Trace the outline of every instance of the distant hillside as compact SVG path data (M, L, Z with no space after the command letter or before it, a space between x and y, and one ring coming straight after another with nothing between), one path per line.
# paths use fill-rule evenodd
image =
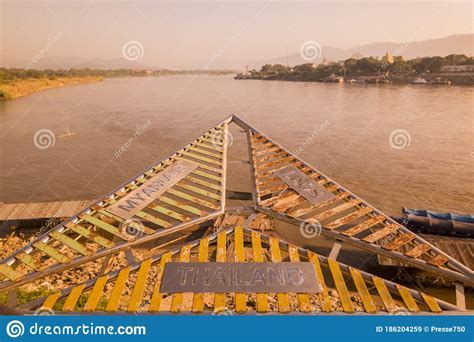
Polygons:
M318 62L324 58L330 61L344 60L354 56L363 57L376 56L380 57L384 55L388 52L394 55L403 55L405 59L412 59L417 57L436 56L446 56L453 53L460 54L464 54L468 56L472 56L474 47L474 34L460 34L443 38L409 42L404 43L382 42L367 44L354 47L347 49L341 49L328 46L322 46L321 50L322 54ZM270 60L262 60L255 62L255 66L260 66L264 64L287 64L287 59L289 65L296 65L308 62L303 60L298 52L287 57L281 57Z

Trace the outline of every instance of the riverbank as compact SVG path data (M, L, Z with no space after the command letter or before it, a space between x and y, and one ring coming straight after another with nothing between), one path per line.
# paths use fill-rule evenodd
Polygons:
M60 77L51 79L49 78L36 78L18 79L0 83L0 100L9 100L28 95L42 90L75 84L82 84L102 81L104 77L96 76L86 76L82 77Z

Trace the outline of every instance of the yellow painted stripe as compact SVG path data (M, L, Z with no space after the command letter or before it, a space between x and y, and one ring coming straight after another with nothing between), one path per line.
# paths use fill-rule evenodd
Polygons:
M174 189L170 189L166 192L174 195L190 201L197 204L216 210L219 209L219 205L216 204L212 202L198 198Z
M161 201L171 205L199 216L203 216L207 215L207 212L205 211L177 201L168 197L162 196L161 195L160 200Z
M389 291L385 284L385 283L382 279L375 276L372 276L373 281L376 288L383 302L385 307L388 312L392 312L396 310L396 305L392 297L391 296Z
M16 258L26 265L31 268L35 271L40 271L42 268L38 261L37 261L30 255L24 252L20 252L14 257Z
M318 256L317 255L313 253L308 251L308 258L310 262L312 262L314 267L317 278L323 290L319 295L321 299L321 308L323 312L328 312L332 311L332 307L330 298L328 292L328 291L324 278Z
M253 259L254 262L263 262L263 256L262 251L260 234L255 231L252 231L251 234L252 239ZM268 312L269 309L267 295L266 293L256 293L256 300L257 312Z
M157 277L155 286L148 310L151 312L156 312L160 310L161 300L162 302L163 295L160 291L161 281L166 262L170 261L172 256L171 252L166 252L168 253L163 254L160 261L160 264L157 271Z
M108 303L106 309L106 311L113 312L117 310L118 309L123 290L126 284L130 271L130 266L125 267L127 268L122 269L119 273L114 285L114 287L110 295Z
M327 257L327 261L337 289L344 312L354 312L354 308L351 301L350 295L348 291L341 271L338 262L332 259L328 258Z
M349 268L353 279L362 302L364 306L366 312L370 313L374 313L377 311L376 307L368 290L364 280L361 274L358 270L351 267Z
M442 312L442 310L436 300L432 297L422 292L420 292L420 294L432 312L438 313Z
M175 293L173 296L171 306L171 312L175 312L176 313L181 311L181 306L183 299L183 293ZM190 247L191 246L187 245L183 247L182 247L180 255L180 262L189 262L190 251Z
M414 312L416 313L420 311L420 310L416 302L407 288L398 284L396 284L397 289L399 292L407 308L410 312Z
M61 294L61 292L57 292L48 296L43 303L42 308L53 309L53 307Z
M96 307L103 292L103 289L107 281L108 277L108 275L104 275L104 276L99 277L96 281L92 290L84 307L84 311L94 311Z
M204 238L200 240L199 248L199 252L198 261L201 262L207 262L208 260L208 248L209 242L208 238ZM203 293L195 293L193 297L193 301L192 310L194 312L203 312L204 308L204 306Z
M312 309L311 302L310 304L309 295L306 293L298 293L297 295L299 304L299 308L301 312L310 312ZM291 262L299 262L300 260L298 250L295 246L291 245L289 245L289 254Z
M270 237L270 247L271 257L273 262L281 262L282 260L281 253L279 245L279 240L273 237ZM283 313L287 313L291 311L290 310L289 297L287 293L278 293L277 296L279 311L279 312Z
M195 177L190 175L188 175L185 179L190 181L191 182L207 187L218 191L220 190L220 186L217 184L212 183Z
M80 296L82 292L85 287L85 284L81 284L81 285L74 287L69 294L62 308L62 311L73 311Z
M210 179L216 181L220 182L221 181L221 177L217 176L201 171L197 169L196 169L190 173L194 174L199 175L199 176Z
M226 231L219 233L217 239L216 262L225 262L226 260ZM215 293L214 296L214 311L219 312L226 309L225 297L225 293Z
M139 305L141 301L141 297L142 297L148 275L151 265L152 259L147 259L141 263L135 283L131 296L127 311L131 312L135 312L139 309Z
M234 232L235 252L235 262L245 262L244 248L243 229L241 226L236 227ZM243 313L247 311L246 298L246 293L235 293L235 311L238 313Z

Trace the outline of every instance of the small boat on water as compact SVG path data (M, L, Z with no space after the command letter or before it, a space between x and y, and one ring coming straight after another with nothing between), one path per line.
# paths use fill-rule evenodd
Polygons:
M411 81L412 84L429 84L429 83L426 79L419 77Z
M434 212L427 210L413 209L405 208L405 206L402 210L403 217L397 217L394 219L411 230L424 233L431 234L472 238L474 235L474 216L467 214L441 213Z

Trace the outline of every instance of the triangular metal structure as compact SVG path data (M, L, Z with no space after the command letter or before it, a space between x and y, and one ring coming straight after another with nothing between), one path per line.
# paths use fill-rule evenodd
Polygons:
M420 292L378 277L302 248L297 247L279 239L258 232L254 230L237 226L187 243L164 253L88 281L41 298L22 307L26 311L53 311L57 313L85 313L90 312L179 313L230 314L279 313L283 314L302 313L322 314L333 312L343 313L396 314L426 314L455 312L457 308L453 305ZM278 262L290 263L311 262L317 279L323 291L319 293L171 293L162 291L163 272L167 262L181 262L179 263L200 262L216 263L227 262L247 263Z
M234 221L233 225L244 225L243 233L253 241L255 235L246 228L263 228L263 222L255 224L254 219L260 215L295 224L294 229L319 229L322 235L334 239L335 244L347 243L455 281L459 284L474 285L473 271L399 224L281 146L238 117L231 115L165 159L151 166L95 203L49 231L0 262L0 291L8 291L20 286L101 258L107 258L119 252L165 237L171 237L190 228L201 231L214 227L230 227L220 223ZM270 246L270 255L278 246L293 251L288 258L309 258L328 267L342 302L341 310L349 312L354 307L340 271L347 271L362 301L364 312L395 311L394 300L390 295L401 296L401 306L411 311L457 310L455 306L371 275L336 261L338 248L327 257L295 247L269 237L261 236ZM165 258L182 253L183 260L189 257L190 248L196 248L205 243L224 244L235 232L233 228L223 235L212 235L199 241L192 242L187 250L177 249L170 254L159 255L138 263L128 259L129 266L49 296L46 301L38 300L25 304L24 308L50 307L64 299L62 311L71 311L80 296L90 290L85 310L97 307L106 284L117 281L113 291L120 292L131 273L136 272L138 277L132 290L128 311L138 311L145 285L143 279L151 268L159 266ZM229 125L232 121L244 130L247 137L253 204L244 208L248 215L244 221L240 216L244 209L226 208L227 154L232 136L229 132ZM367 291L368 283L376 289L385 309L374 307ZM219 306L227 307L224 297L216 294L217 301L211 309L215 311ZM179 306L180 297L174 294L169 311L175 312ZM107 304L113 312L119 309L118 296L110 294L114 304ZM289 311L307 311L301 306L307 296L298 296L299 309ZM320 296L310 296L314 308ZM257 311L264 311L258 303L261 296L256 295ZM202 307L202 299L197 299L198 306ZM278 307L283 306L278 294Z
M321 234L402 262L450 279L454 279L465 284L474 285L474 272L467 267L395 221L307 163L268 137L239 118L234 118L235 122L248 131L248 135L251 153L251 161L254 177L256 210L302 227L306 224L321 227ZM301 187L288 185L291 181L317 185L329 198L315 204L310 201ZM285 181L284 177L277 176L277 172L289 168L294 173L293 180ZM400 247L412 246L405 252L400 252Z
M225 204L225 182L228 129L229 117L165 159L143 170L140 174L118 187L95 203L44 234L0 262L0 274L4 280L0 282L0 291L5 291L18 286L79 265L170 234L194 225L213 219L224 212ZM119 217L120 209L112 212L113 205L123 199L125 206L135 199L126 196L150 182L154 182L149 189L151 196L155 190L161 192L158 200L152 201L129 218ZM154 183L159 184L153 188Z

